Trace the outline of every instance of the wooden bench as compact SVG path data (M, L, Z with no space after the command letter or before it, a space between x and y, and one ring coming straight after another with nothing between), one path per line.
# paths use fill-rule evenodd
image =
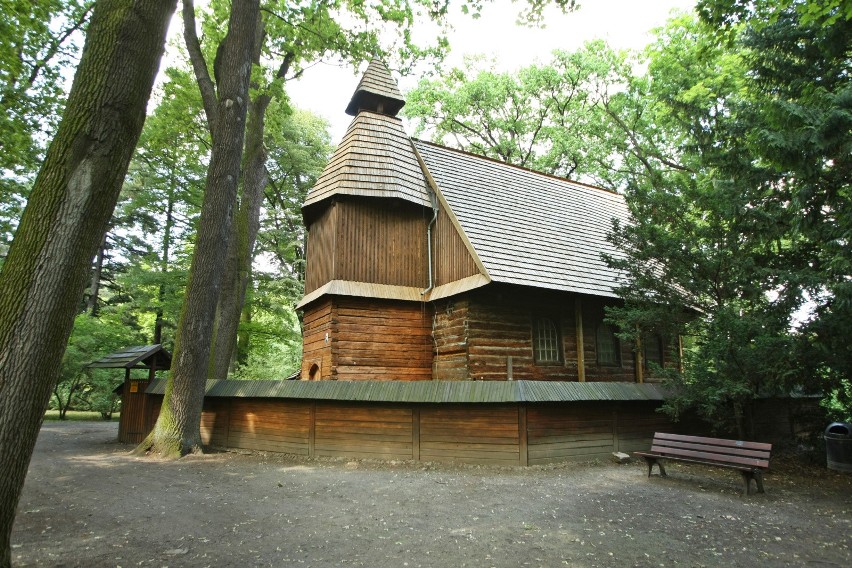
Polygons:
M635 455L643 457L648 465L648 476L650 477L654 464L658 466L661 477L666 477L663 460L681 461L691 463L740 470L744 484L744 494L750 494L751 479L755 481L758 493L763 493L763 473L769 466L769 460L772 444L662 433L658 432L654 435L651 449L647 452L634 452Z

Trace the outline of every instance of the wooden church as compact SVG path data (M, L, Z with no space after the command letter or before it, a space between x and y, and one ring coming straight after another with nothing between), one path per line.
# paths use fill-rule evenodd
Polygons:
M405 102L384 64L372 61L346 110L355 117L336 153L307 197L302 211L308 231L306 288L299 306L304 316L303 380L207 381L201 429L204 442L217 447L284 452L300 455L423 461L446 461L523 466L578 459L606 458L612 453L647 449L655 431L706 434L707 426L690 419L674 424L658 410L668 394L648 374L648 362L672 364L676 350L656 337L645 337L640 346L621 343L604 320L604 307L619 300L614 292L622 276L605 265L600 253L616 254L606 239L613 218L628 220L627 207L618 194L409 138L397 114ZM766 435L784 431L778 424L796 417L788 404L764 404L760 426ZM165 391L165 381L154 379L145 391L145 433L153 426Z
M532 380L638 382L650 380L647 362L671 363L671 351L658 336L645 338L641 349L619 340L604 319L604 306L619 301L615 292L622 276L602 261L601 253L619 254L606 239L614 217L626 222L629 213L622 195L408 137L397 114L406 103L385 64L372 60L345 111L355 117L338 148L304 203L303 212L308 237L305 294L298 306L304 314L303 380L488 380Z

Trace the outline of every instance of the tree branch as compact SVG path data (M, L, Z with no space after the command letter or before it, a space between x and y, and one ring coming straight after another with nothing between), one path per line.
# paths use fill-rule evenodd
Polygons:
M182 11L184 27L184 38L190 60L192 64L196 80L199 87L206 116L208 129L212 135L218 119L218 110L216 88L209 74L206 62L202 53L195 26L196 21L194 4L194 0L183 0L183 7Z

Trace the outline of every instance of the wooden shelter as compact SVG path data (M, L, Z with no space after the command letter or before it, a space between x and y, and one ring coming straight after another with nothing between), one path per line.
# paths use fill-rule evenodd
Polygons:
M346 110L355 116L341 143L304 203L303 214L308 231L305 294L298 307L304 311L303 380L521 380L643 382L650 380L647 361L672 365L675 346L661 337L649 336L642 347L622 342L604 321L604 307L620 301L615 291L624 277L605 263L601 254L620 255L606 238L614 219L626 223L629 214L623 195L407 137L397 113L405 102L387 68L375 59L369 66Z
M170 370L171 354L159 344L131 347L108 355L87 365L90 368L125 368L125 378L120 392L122 399L122 409L120 415L118 440L123 443L138 443L142 441L149 430L146 424L147 409L145 392L151 381L155 379L157 370ZM135 369L147 371L145 378L133 378L130 372Z

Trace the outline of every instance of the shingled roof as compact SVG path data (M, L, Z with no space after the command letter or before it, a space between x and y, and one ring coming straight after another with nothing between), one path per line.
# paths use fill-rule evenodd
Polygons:
M428 186L413 149L411 141L398 118L366 111L361 111L351 124L340 144L314 186L308 193L303 210L334 195L348 195L398 198L431 208Z
M404 98L399 90L398 85L383 62L374 58L369 64L357 87L345 112L352 116L356 116L360 110L368 110L392 116L396 116L399 111L405 104Z
M601 258L601 253L620 256L606 238L615 217L627 223L629 213L623 196L602 189L539 173L479 156L421 141L415 139L414 144L430 174L493 281L601 296L616 297L615 289L623 275L608 266Z

